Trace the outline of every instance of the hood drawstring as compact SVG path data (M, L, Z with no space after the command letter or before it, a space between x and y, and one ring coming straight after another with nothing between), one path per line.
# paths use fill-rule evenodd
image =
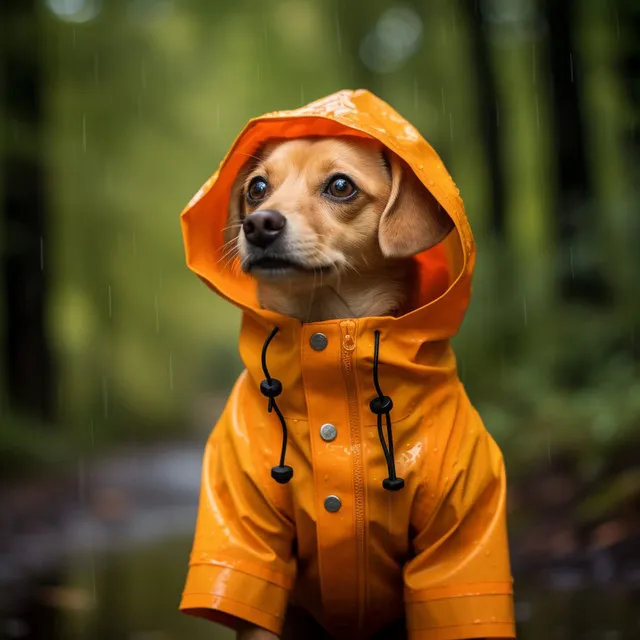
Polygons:
M389 476L382 481L383 488L390 491L396 491L404 488L404 479L397 477L395 466L393 437L390 413L393 407L392 399L384 394L380 386L378 377L379 355L380 331L375 331L375 337L373 371L373 380L378 396L372 399L370 403L370 409L377 417L377 425L378 433L388 470ZM271 471L272 478L281 485L289 482L293 476L293 470L291 466L285 465L285 460L288 437L288 432L285 419L277 404L275 398L281 394L283 389L282 384L278 379L271 377L267 368L266 356L269 345L278 332L279 328L275 327L264 342L261 359L262 367L266 379L260 383L260 392L269 399L268 406L268 412L274 411L280 420L283 434L279 465L273 467ZM383 432L382 416L385 415L388 444Z
M391 418L390 413L393 407L393 403L391 398L383 394L379 382L378 375L380 331L375 331L374 355L373 368L373 379L375 388L379 396L374 398L370 401L370 409L377 417L377 426L379 438L387 465L389 476L382 481L383 488L390 491L396 491L404 488L404 479L397 477L395 468L394 449ZM382 421L383 414L386 419L388 446L383 433Z
M279 380L270 376L267 366L266 359L266 354L268 346L277 333L279 328L275 326L264 343L261 356L262 368L266 379L261 382L260 386L260 390L263 395L269 399L268 406L268 412L275 411L281 423L283 435L282 442L282 448L280 458L279 465L273 467L271 471L272 478L277 482L281 484L285 484L289 482L293 476L293 468L285 464L288 435L287 427L285 419L277 405L275 398L281 394L283 389L282 384Z

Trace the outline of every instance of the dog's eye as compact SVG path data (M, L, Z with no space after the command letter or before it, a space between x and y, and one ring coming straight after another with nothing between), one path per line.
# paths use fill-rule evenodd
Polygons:
M268 188L268 184L265 178L259 176L253 178L249 184L247 191L247 197L248 201L254 203L259 201L263 199L267 192Z
M332 176L327 184L324 192L332 198L339 200L348 200L354 197L358 192L356 185L346 176L339 174L338 175Z

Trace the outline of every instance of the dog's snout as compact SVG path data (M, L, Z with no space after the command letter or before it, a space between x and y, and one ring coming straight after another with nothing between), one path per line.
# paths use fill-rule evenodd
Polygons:
M253 213L246 217L243 223L243 228L246 238L249 243L262 248L266 247L275 241L283 233L286 223L286 217L276 210L261 210Z

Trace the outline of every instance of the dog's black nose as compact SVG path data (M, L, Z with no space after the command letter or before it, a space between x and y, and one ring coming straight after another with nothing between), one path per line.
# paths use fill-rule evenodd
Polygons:
M243 223L243 228L246 238L249 243L259 247L264 248L271 244L280 236L284 229L286 224L286 218L279 212L275 210L261 210L253 213L246 217Z

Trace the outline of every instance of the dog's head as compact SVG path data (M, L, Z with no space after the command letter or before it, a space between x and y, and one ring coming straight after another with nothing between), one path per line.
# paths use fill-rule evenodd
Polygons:
M286 281L313 288L320 273L325 282L350 272L361 273L381 269L387 261L411 257L439 243L453 227L453 222L404 162L374 140L358 138L305 138L270 142L248 161L233 187L225 240L236 247L242 270L261 281Z

